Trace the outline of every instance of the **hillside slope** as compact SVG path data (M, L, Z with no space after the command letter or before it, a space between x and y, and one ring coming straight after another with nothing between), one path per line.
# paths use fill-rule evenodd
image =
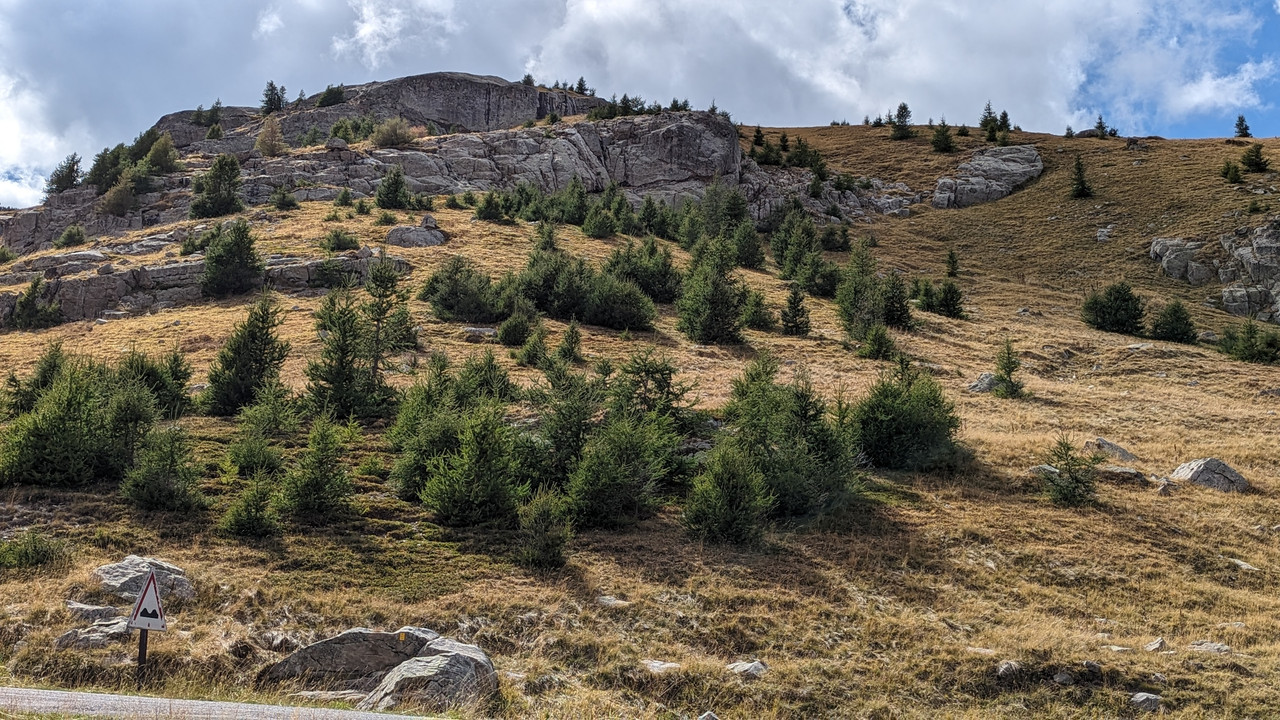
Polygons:
M267 628L310 640L352 627L428 626L486 647L502 675L500 698L463 714L476 717L688 717L713 709L720 717L1132 717L1131 693L1158 693L1171 717L1265 717L1280 701L1271 679L1280 667L1280 436L1280 367L1237 364L1211 347L1160 343L1091 330L1078 319L1083 293L1123 277L1156 306L1177 298L1186 302L1199 329L1219 330L1240 320L1204 301L1218 292L1164 276L1148 254L1152 237L1212 239L1264 221L1246 211L1254 189L1276 181L1254 178L1243 192L1221 182L1218 167L1241 150L1220 140L1144 140L1145 149L1125 150L1125 141L1015 134L1014 142L1035 144L1046 166L1042 177L999 202L951 211L913 202L906 217L869 213L852 226L854 238L873 233L880 267L938 279L948 248L959 254L967 320L917 312L918 328L892 338L939 380L963 421L957 437L973 458L952 472L870 472L859 500L833 525L778 525L757 551L699 543L683 532L675 506L629 530L580 532L564 570L534 574L515 565L516 538L505 528L446 530L421 505L399 501L376 474L357 476L359 515L319 528L292 528L279 540L247 545L220 536L212 526L242 486L217 467L237 427L230 420L188 417L212 508L193 517L136 513L107 486L77 489L7 488L0 534L33 527L71 542L75 553L63 567L0 574L0 652L10 682L124 687L133 681L125 646L87 653L53 652L52 640L72 624L62 601L96 599L88 571L132 551L162 557L188 569L202 593L170 619L176 629L152 647L165 671L155 693L254 699L246 681L277 655L256 641ZM851 353L831 301L809 298L814 332L805 339L749 330L742 346L699 346L678 333L675 309L663 305L652 333L582 328L587 363L657 345L694 385L699 406L718 413L747 361L768 350L782 363L784 379L803 369L825 397L859 396L890 366ZM251 298L239 297L111 320L0 334L0 367L28 373L48 342L110 361L132 347L151 352L180 347L200 380ZM1098 505L1068 510L1052 505L1028 473L1062 432L1077 444L1100 435L1131 450L1143 475L1166 476L1183 461L1212 455L1242 472L1256 489L1240 496L1181 484L1168 496L1147 485L1101 485ZM872 127L785 128L820 151L832 170L927 191L983 142L968 137L957 155L932 154L924 136L897 144ZM392 249L410 264L414 288L456 253L495 275L522 267L536 240L532 224L489 224L437 200L434 217L449 239L443 246ZM262 253L317 257L316 239L336 225L375 248L387 232L368 215L326 223L330 202L307 201L297 211L248 210ZM477 351L461 324L438 321L424 302L412 300L409 309L422 328L419 351L397 355L393 384L408 387L432 350L458 362ZM282 378L301 391L306 363L322 348L314 326L320 290L289 290L282 336L293 344ZM966 391L1008 337L1020 353L1030 398L1009 401ZM627 238L590 239L571 226L558 234L565 250L600 261ZM394 459L378 425L364 429L344 463ZM789 289L770 261L764 270L738 274L778 309ZM1097 195L1087 200L1069 199L1071 166L1079 153ZM770 667L760 679L745 681L723 670L726 663L759 658ZM541 374L498 358L524 386L542 382ZM656 676L641 664L648 659L681 663L680 669ZM194 224L182 221L127 234L125 241ZM1203 639L1231 646L1221 655L1189 649ZM402 223L417 224L422 212L396 213ZM1003 660L1016 660L1019 671L997 675ZM601 595L627 600L623 608L601 605ZM567 326L549 319L553 344ZM164 262L162 249L134 260ZM1265 152L1280 157L1280 141L1269 140ZM1141 649L1163 637L1165 652ZM690 256L672 244L679 266Z

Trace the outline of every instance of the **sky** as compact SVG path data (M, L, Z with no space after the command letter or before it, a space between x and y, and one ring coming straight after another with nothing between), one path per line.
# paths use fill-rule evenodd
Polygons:
M89 160L103 147L129 141L165 114L221 99L225 105L258 105L267 80L312 94L331 84L351 84L450 69L517 80L527 71L546 83L583 77L603 96L626 93L666 103L673 97L688 98L697 109L715 104L746 125L801 126L873 117L907 101L918 123L930 118L974 125L988 100L1025 130L1056 133L1093 126L1098 114L1125 135L1219 137L1231 135L1237 114L1244 114L1255 136L1280 136L1280 0L788 0L384 0L0 0L0 206L24 207L40 202L45 176L72 151Z

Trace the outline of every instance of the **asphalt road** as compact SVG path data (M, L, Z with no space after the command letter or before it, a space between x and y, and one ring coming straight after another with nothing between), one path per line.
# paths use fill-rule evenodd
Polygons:
M401 720L410 716L356 711L178 699L0 687L0 718L5 718L7 712L40 713L56 713L97 717L160 720Z

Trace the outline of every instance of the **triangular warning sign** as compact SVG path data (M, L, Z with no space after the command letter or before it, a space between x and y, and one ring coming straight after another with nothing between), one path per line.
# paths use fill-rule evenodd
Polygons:
M148 575L131 614L128 624L129 628L159 631L164 632L167 628L165 617L160 601L155 573L151 571Z

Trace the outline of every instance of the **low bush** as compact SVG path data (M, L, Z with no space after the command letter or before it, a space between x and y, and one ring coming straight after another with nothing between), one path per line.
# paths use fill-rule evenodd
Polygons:
M945 398L940 385L930 377L914 370L905 358L900 358L898 368L882 375L866 396L852 408L850 419L862 451L874 466L888 468L927 467L951 453L954 434L960 424L952 402Z
M383 177L375 190L375 203L377 207L385 210L398 209L402 210L411 208L413 198L410 194L402 166L397 164L391 167Z
M1057 504L1067 506L1078 506L1092 503L1096 497L1096 469L1104 460L1102 455L1083 456L1076 452L1074 445L1066 435L1059 435L1044 461L1053 471L1045 469L1041 475L1045 482L1051 499Z
M682 516L683 523L690 532L700 539L737 544L752 545L760 543L772 504L772 497L768 494L763 475L748 452L743 451L733 441L721 441L712 452L702 471L695 477Z
M378 148L399 147L411 144L415 138L409 124L403 118L396 117L387 120L376 126L371 136L372 143Z
M1245 362L1265 364L1274 364L1280 361L1280 332L1265 330L1252 320L1248 320L1240 327L1232 326L1225 328L1219 343L1219 349L1234 359Z
M244 538L263 538L278 535L281 531L278 514L274 508L275 496L272 483L265 478L255 477L240 495L229 507L219 523L219 530L228 535Z
M1120 282L1109 286L1101 292L1094 291L1087 296L1082 308L1082 318L1085 323L1098 330L1131 335L1141 335L1145 329L1145 300L1134 293L1128 283Z
M28 530L8 540L0 540L0 569L13 570L64 564L70 557L70 551L64 542L51 538L35 530Z
M26 289L18 296L9 319L9 326L19 330L41 329L54 326L63 321L59 303L49 298L48 286L42 277L36 277L30 281Z
M190 216L194 219L217 217L242 211L243 203L237 195L241 183L239 163L233 155L223 154L216 157L208 172L198 177L195 186L196 193L191 205Z
M82 227L78 224L72 224L65 229L57 239L53 243L54 247L60 249L81 245L87 242L87 237Z
M1163 307L1156 318L1152 320L1149 332L1151 338L1157 340L1190 344L1196 343L1197 333L1189 313L1184 305L1178 300L1174 300Z
M764 295L758 291L748 290L743 308L742 321L745 327L756 330L769 331L777 327L778 323L778 316L765 304Z
M449 526L466 526L489 520L510 520L515 518L520 494L512 481L512 442L510 429L504 424L501 407L489 406L476 411L464 420L457 451L438 459L434 464L421 492L422 502L435 512L438 521Z
M321 249L330 252L340 252L359 249L359 241L355 234L336 228L331 230L321 239L320 244Z
M477 269L469 259L456 255L450 257L443 266L432 274L418 294L418 299L428 302L436 316L442 320L479 323L487 323L499 320L503 314L489 276Z
M285 211L297 209L301 206L293 193L289 189L282 185L274 190L270 196L268 201L277 211Z
M220 298L245 292L261 283L265 264L257 252L249 225L245 220L238 220L225 227L210 240L205 252L204 273L201 282L201 289L207 295Z
M526 567L543 570L561 567L565 564L564 549L572 535L567 501L564 496L553 490L544 488L536 492L529 501L519 509L520 548L516 559Z
M121 494L138 508L144 510L190 511L204 508L207 503L198 488L199 474L193 463L189 439L182 429L175 426L152 431L144 440L138 453L134 467L127 473L121 488Z
M279 500L281 506L296 520L317 525L349 510L349 497L355 490L341 461L346 449L337 426L323 415L313 421L307 446L284 477Z
M578 525L589 528L609 528L625 526L652 515L658 509L660 487L674 471L679 441L670 419L656 414L616 416L585 445L580 461L570 476L568 487L569 501Z

